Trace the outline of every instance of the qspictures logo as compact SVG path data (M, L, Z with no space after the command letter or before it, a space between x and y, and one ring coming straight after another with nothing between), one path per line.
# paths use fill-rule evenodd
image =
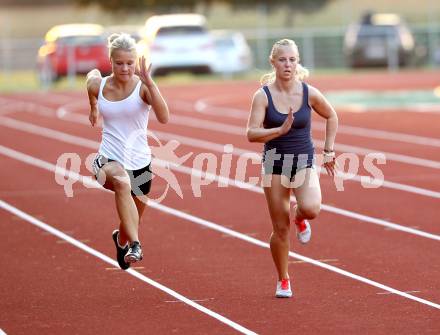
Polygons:
M148 195L149 199L160 203L164 200L170 189L183 199L184 195L177 173L182 173L190 176L190 186L193 197L201 197L203 188L216 182L219 188L231 186L242 188L262 187L270 185L272 167L278 158L277 152L268 152L263 166L261 160L261 155L254 152L243 152L243 150L235 150L232 144L224 145L221 154L215 154L211 152L200 152L196 154L189 152L179 156L176 151L183 151L178 140L172 140L164 143L152 132L148 132L148 140L152 156L152 173L147 171L137 176L120 176L121 181L131 184L131 188L134 194L142 194L141 186L152 180L154 190L157 179L162 179L161 188L158 192L154 192L154 196ZM336 157L337 167L337 173L333 178L337 191L344 191L344 182L350 180L356 180L365 188L377 188L382 186L384 181L384 174L377 165L386 164L386 156L382 153L369 153L361 159L356 153L342 153ZM64 153L58 157L55 175L55 182L62 186L67 197L74 197L73 185L79 181L88 188L102 188L106 180L101 180L94 182L94 172L92 166L97 154L91 152L83 162L77 153ZM316 183L316 179L308 180L305 173L299 171L293 179L281 178L284 187L299 187L305 182ZM282 169L282 175L290 175L292 167L292 161L296 159L297 163L308 159L292 156L285 160ZM132 148L135 141L142 134L134 132L129 138L124 160L129 161L133 153ZM313 166L319 177L321 173L324 156L318 153L313 160ZM86 176L79 175L83 164L90 174ZM357 175L361 168L371 175ZM320 186L310 184L311 188ZM122 166L125 162L119 162Z

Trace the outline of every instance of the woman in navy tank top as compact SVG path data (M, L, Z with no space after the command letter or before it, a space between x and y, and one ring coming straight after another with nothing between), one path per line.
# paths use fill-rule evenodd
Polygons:
M317 217L321 204L321 192L318 175L314 167L315 153L311 135L311 114L313 110L326 120L326 136L323 154L325 167L330 176L335 176L335 156L333 148L338 124L338 119L335 111L319 90L303 82L309 72L299 64L299 52L295 41L284 39L274 43L269 59L274 71L262 77L261 82L263 86L254 94L247 129L247 137L250 142L264 142L262 171L263 175L263 185L273 228L270 240L271 253L278 273L278 278L275 296L280 298L292 296L288 267L288 254L290 247L290 198L292 191L297 202L293 209L293 221L295 225L298 240L306 244L311 238L311 227L309 221Z
M127 34L114 34L109 37L109 49L112 72L111 76L103 78L97 68L87 74L87 88L90 105L90 112L89 119L92 126L96 126L99 114L103 115L103 124L102 139L99 151L93 163L93 169L97 180L105 188L115 192L115 202L119 218L119 228L113 232L112 236L116 249L116 256L119 266L124 270L129 268L130 264L141 260L143 255L138 233L139 222L146 206L146 195L150 192L152 173L150 167L151 153L147 143L146 135L149 111L152 107L159 122L167 124L169 117L169 111L166 103L150 74L151 66L147 68L144 57L140 58L139 68L137 68L136 41Z

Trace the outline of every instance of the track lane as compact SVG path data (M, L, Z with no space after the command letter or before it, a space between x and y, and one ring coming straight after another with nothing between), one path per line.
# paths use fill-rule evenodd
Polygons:
M178 226L174 217L171 230L166 232L171 239L163 246L164 218L162 215L161 224L152 227L149 245L156 253L149 257L160 259L159 263L151 262L149 268L163 279L181 286L182 290L188 289L194 296L197 288L206 294L208 285L212 292L216 292L218 298L208 302L209 306L213 305L227 309L229 315L237 315L235 319L252 321L259 333L266 333L274 331L286 331L295 327L300 322L303 333L315 333L317 323L325 329L345 330L349 329L370 328L374 325L367 319L361 317L379 311L376 303L370 313L364 297L360 300L359 296L365 289L368 297L379 301L385 299L380 305L385 308L382 314L387 326L382 329L394 330L405 333L405 329L422 326L422 321L428 331L426 324L435 321L435 314L414 305L403 304L391 296L377 295L375 289L367 288L363 285L355 285L351 282L327 272L308 267L295 267L295 279L298 289L297 299L294 304L286 302L285 307L291 318L286 322L284 314L270 314L270 323L267 314L273 308L278 309L280 302L272 297L271 291L274 280L272 266L267 251L256 249L251 253L234 239L227 239L227 243L221 238L207 230L199 230L196 234L188 225ZM392 321L398 316L398 310L418 314L423 310L423 317L411 320L410 325L396 324ZM69 224L83 221L74 219L79 215L84 217L84 212L77 210L76 206L68 206L63 214L71 219ZM103 234L90 224L83 227L86 236L90 236L93 241ZM338 308L344 310L343 316L340 312L330 313L328 308L334 298L337 302ZM173 254L169 248L177 244L185 249ZM191 269L176 269L181 263L192 264ZM244 273L252 273L252 277L242 286ZM353 323L349 325L339 323L346 317L352 318ZM261 287L268 287L271 292L269 296L262 294ZM73 202L80 200L79 207L84 206L84 199L73 198ZM39 200L28 204L38 207ZM184 236L172 236L181 230ZM206 241L215 248L205 248ZM193 279L198 278L195 282L187 278L190 273ZM254 308L243 309L243 303ZM154 211L150 211L151 218L154 223ZM326 316L324 321L320 316L323 312ZM218 275L218 269L222 269L222 275ZM95 197L99 208L99 197ZM89 217L88 223L95 220ZM55 204L63 200L58 198ZM197 254L188 254L189 250ZM105 238L108 248L110 243ZM220 239L220 245L215 239ZM325 311L318 312L323 307ZM98 213L100 218L102 213Z
M206 199L206 195L205 194L204 201ZM215 191L215 186L214 189ZM214 201L214 203L215 203L215 202ZM263 207L264 207L264 206L263 205Z
M386 178L393 182L402 183L406 183L410 186L420 187L433 190L440 189L440 181L436 178L437 174L435 171L436 169L427 168L426 172L424 166L411 166L404 163L393 162L390 156L388 156L386 164L379 167L384 171ZM224 137L223 143L233 143L240 150L248 148L250 151L254 151L257 146L255 144L243 143L243 136L239 136L217 135L216 139L212 138L212 132L202 131L200 138L217 140L221 141ZM167 133L170 134L173 132L184 133L186 137L191 137L195 133L181 128L167 127ZM360 171L359 169L360 174L368 175L372 174L363 167L364 157L356 153ZM17 118L29 122L35 119L28 115L21 115ZM94 129L95 133L93 133L93 138L99 139L100 130ZM154 130L159 129L159 134L162 132L163 126L157 128L153 125L151 128ZM73 118L64 121L79 121L77 115ZM43 124L49 124L53 121L42 120ZM89 127L87 134L92 133ZM398 168L394 166L398 163ZM344 168L347 170L348 166Z
M365 212L369 207L379 213L378 217L383 217L383 208L384 201L388 206L395 201L397 207L400 202L417 201L411 194L402 194L402 197L389 196L389 194L396 194L395 191L390 193L390 191L384 193L382 189L364 189L357 183L346 182L343 184L346 192L337 192L335 186L328 177L322 177L321 182L324 188L324 197L328 191L333 191L332 196L328 198L335 204L340 204L345 208L353 209L353 207L345 205L348 203L355 207L355 211ZM411 207L408 207L403 210L396 213L397 218L387 210L385 215L388 220L400 222L405 222L411 219L412 216L423 223L424 228L432 229L437 227L432 220L435 216L435 203L439 200L429 198L423 203L424 209L421 217L415 217ZM363 192L371 194L372 199L368 203L360 202L351 196L354 192ZM259 176L259 169L256 165L249 175L253 176ZM50 159L55 162L61 153L58 150ZM82 156L82 161L86 160L84 157L94 151L91 149ZM181 155L185 155L188 151L182 148ZM48 146L53 145L50 141L46 139ZM23 148L27 147L27 141L24 141ZM235 167L232 163L232 171L235 171ZM193 149L190 150L196 153L201 153ZM81 171L85 171L84 163ZM10 137L14 135L11 129ZM191 160L187 165L191 166ZM77 152L76 150L68 150L70 151ZM40 146L36 144L36 149ZM5 134L9 134L7 130Z

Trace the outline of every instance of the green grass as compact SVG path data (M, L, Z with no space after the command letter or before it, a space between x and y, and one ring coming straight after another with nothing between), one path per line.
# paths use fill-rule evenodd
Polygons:
M18 92L35 91L47 89L39 83L37 76L33 71L17 71L16 72L0 73L0 92L5 93ZM183 73L179 74L174 74L161 77L156 77L155 80L159 85L181 85L190 84L196 82L214 82L226 79L232 80L241 79L252 78L257 76L250 74L224 77L220 75L193 75L189 73ZM85 76L80 75L75 77L73 81L68 78L64 78L52 84L50 88L52 90L58 91L73 90L81 90L85 89Z
M35 90L38 88L38 84L37 77L30 71L15 71L13 72L2 72L0 75L0 92L7 92L26 91Z
M164 76L155 77L154 79L159 86L188 85L199 83L212 83L224 81L253 81L258 83L261 76L269 71L269 69L255 69L249 72L240 74L228 75L215 74L209 75L195 75L188 73L177 73ZM23 92L48 90L48 88L41 85L35 72L30 70L28 71L0 72L0 93L6 93ZM72 91L85 90L85 76L80 75L75 77L73 81L68 78L64 78L54 83L49 90L58 91L74 90ZM320 76L351 75L352 71L349 69L316 69L311 72L311 77Z
M21 92L42 90L46 89L39 83L38 78L36 73L32 71L16 71L12 72L4 72L0 73L0 93ZM81 76L77 76L73 82L71 82L67 79L63 79L56 83L53 87L53 89L58 90L74 89L75 90L84 88L85 77Z
M212 75L195 75L188 73L181 73L158 77L154 78L158 85L183 85L204 82L216 82L224 80L257 80L261 74L258 70L250 73L227 76L223 76L218 74ZM32 71L17 71L5 73L0 72L0 93L24 92L29 91L37 91L47 89L39 83L36 73ZM76 76L72 82L69 78L64 78L54 83L49 89L56 91L75 90L85 90L85 76Z

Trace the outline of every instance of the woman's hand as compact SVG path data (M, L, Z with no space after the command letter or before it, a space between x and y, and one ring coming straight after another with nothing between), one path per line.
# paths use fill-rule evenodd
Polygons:
M89 118L89 120L93 128L96 124L97 124L99 115L99 113L96 107L95 108L91 108Z
M293 108L291 107L289 107L289 111L287 115L286 119L282 125L279 130L280 134L280 136L285 134L288 133L292 126L294 118L293 113Z
M331 152L324 152L323 155L323 164L328 174L333 177L335 176L337 167L335 155L335 152L333 151Z
M151 66L152 66L151 62L147 69L145 57L141 56L139 59L139 67L136 67L135 75L136 74L137 74L142 82L142 83L148 87L149 87L155 84L151 76Z

